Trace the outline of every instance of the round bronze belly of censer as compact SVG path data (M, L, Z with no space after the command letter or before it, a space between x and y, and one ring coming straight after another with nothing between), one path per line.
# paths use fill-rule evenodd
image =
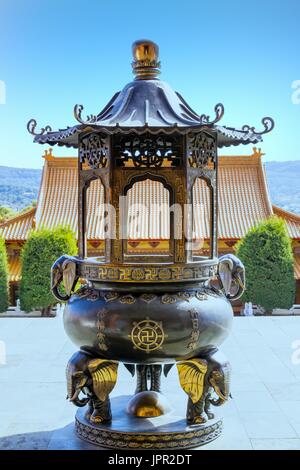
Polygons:
M141 364L168 363L187 359L208 353L216 349L224 340L230 331L232 320L232 308L229 301L220 293L208 288L192 288L183 290L176 290L176 284L168 287L173 289L168 292L156 290L154 286L143 293L129 284L124 284L121 291L117 284L112 290L100 290L96 288L83 288L71 297L65 308L64 315L64 324L66 332L72 341L83 350L87 351L96 356L126 363Z
M157 285L108 284L102 289L97 288L97 283L83 287L69 299L64 312L64 323L67 334L80 349L80 354L75 354L74 362L86 363L93 381L97 383L97 379L110 382L108 389L112 388L117 378L117 366L120 361L137 377L137 387L133 397L112 398L109 407L96 412L87 404L76 413L76 432L82 438L97 445L123 449L180 449L200 446L216 438L222 431L222 418L214 416L203 396L213 388L205 380L208 369L213 368L222 374L224 390L226 386L228 364L217 350L229 333L233 317L231 304L222 293L200 284L187 286L183 291L182 284L165 286ZM166 376L173 365L178 369L180 384L189 397L187 420L182 405L167 399L168 393L162 394L161 376L164 371Z

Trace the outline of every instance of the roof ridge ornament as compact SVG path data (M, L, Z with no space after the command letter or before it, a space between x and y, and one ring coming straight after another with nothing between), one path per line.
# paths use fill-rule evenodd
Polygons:
M73 113L75 118L79 123L84 124L92 124L96 122L97 120L97 116L92 114L87 116L86 120L83 119L81 115L82 112L84 108L84 106L80 104L76 104L74 107Z
M255 157L261 157L265 155L266 154L262 152L261 149L262 148L253 147L253 152L252 156Z
M40 129L40 132L35 132L36 127L37 125L37 121L34 119L32 119L28 121L27 125L27 129L29 133L36 136L40 136L46 133L51 132L52 132L52 128L48 125L43 128Z
M242 131L246 132L250 132L256 135L262 135L268 133L274 129L275 124L274 120L270 117L264 117L261 121L264 127L264 130L262 131L256 131L256 130L254 126L252 127L248 125L244 125L242 128Z
M145 80L158 79L158 75L160 74L159 48L157 44L150 40L142 39L134 42L132 46L133 60L132 64L133 72L136 76L136 80Z
M210 120L210 116L208 115L202 114L200 117L200 124L203 125L210 125L210 126L220 121L224 114L224 107L222 103L217 103L214 108L215 114L215 119L211 121Z

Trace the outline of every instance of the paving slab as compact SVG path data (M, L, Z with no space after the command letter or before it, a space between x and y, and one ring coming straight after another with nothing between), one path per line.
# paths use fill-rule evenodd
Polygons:
M300 364L293 362L292 358L295 351L295 342L300 341L300 317L235 317L232 334L221 348L232 364L233 374L231 387L232 399L220 410L224 417L224 433L219 439L201 448L201 450L228 449L300 449ZM6 364L0 365L0 449L97 449L92 445L81 441L74 433L74 416L77 408L66 401L65 369L67 361L76 349L65 335L61 315L54 318L0 318L0 341L4 341L6 352ZM174 408L182 409L186 403L186 396L180 387L175 366L170 372L168 378L163 380L162 390L170 399ZM122 365L119 370L118 382L111 396L128 395L134 393L135 383L128 371Z

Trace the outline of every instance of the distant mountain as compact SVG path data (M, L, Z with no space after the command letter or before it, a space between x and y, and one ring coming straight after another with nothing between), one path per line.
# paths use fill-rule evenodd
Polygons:
M290 161L281 162L273 161L265 163L268 185L271 196L272 203L288 211L296 213L300 216L300 160Z
M268 184L271 196L272 203L286 210L300 214L300 160L296 161L278 162L265 162ZM41 174L41 170L37 169L25 169L0 166L0 205L10 207L17 211L31 205L32 201L37 199Z
M31 205L33 200L37 199L41 175L41 169L25 169L0 166L0 205L9 207L17 211Z

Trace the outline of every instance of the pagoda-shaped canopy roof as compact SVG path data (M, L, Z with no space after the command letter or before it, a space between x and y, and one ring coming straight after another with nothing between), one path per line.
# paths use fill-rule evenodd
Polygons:
M37 124L33 118L28 124L28 130L35 136L34 141L43 144L78 147L78 137L82 132L95 131L111 134L118 132L127 133L133 132L140 134L147 130L152 133L171 133L176 130L181 133L187 133L206 126L217 132L219 147L243 144L254 144L262 141L262 135L274 128L274 121L270 118L263 118L263 131L257 131L252 127L246 125L238 129L217 124L224 115L224 107L220 103L215 106L215 115L211 120L208 115L196 113L187 103L179 93L175 91L165 82L158 79L160 63L158 61L158 47L150 41L143 40L134 43L133 48L134 59L133 66L136 79L125 86L122 91L116 93L99 114L88 116L85 121L82 117L83 105L75 105L74 114L79 124L53 132L50 126L41 129L39 133L35 132Z

